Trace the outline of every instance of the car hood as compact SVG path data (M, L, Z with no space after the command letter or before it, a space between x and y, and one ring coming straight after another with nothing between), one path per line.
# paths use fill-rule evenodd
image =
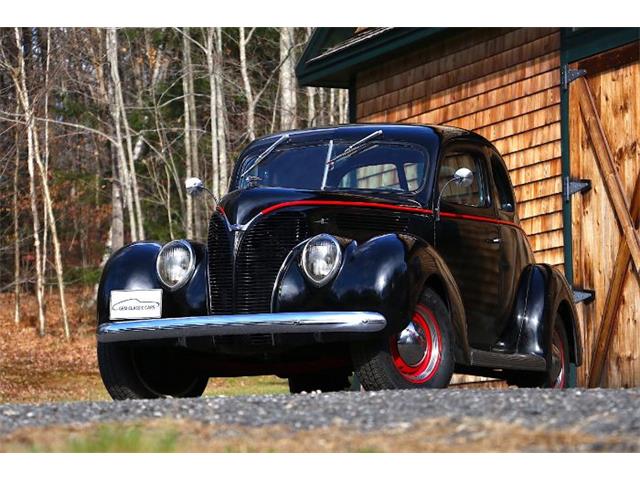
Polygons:
M223 210L230 224L245 224L257 215L270 207L283 203L310 200L321 200L355 202L371 202L419 208L422 207L419 202L401 195L386 192L382 193L328 192L291 189L270 187L260 187L233 191L224 196L220 201L219 208Z

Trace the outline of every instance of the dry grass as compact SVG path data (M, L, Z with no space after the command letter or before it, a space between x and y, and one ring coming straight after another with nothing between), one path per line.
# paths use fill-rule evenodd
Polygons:
M253 428L230 425L211 425L185 420L156 420L124 424L117 423L70 427L56 427L44 429L24 428L3 438L0 451L11 452L35 451L42 452L246 452L529 452L638 451L638 438L596 437L585 434L577 429L565 430L528 429L517 425L477 419L454 420L438 418L375 432L362 432L337 424L331 427L297 431L281 426Z
M69 342L64 337L59 315L59 305L56 294L47 294L47 317L49 322L46 335L40 338L36 329L37 315L35 297L23 297L21 305L21 323L15 326L13 319L14 307L13 294L0 294L0 403L14 403L83 400L106 400L110 398L104 388L97 367L95 332L95 307L90 305L89 299L93 292L76 290L68 293L69 315L71 324L72 338ZM276 377L267 376L263 377L245 377L226 379L212 379L204 395L232 395L278 393L288 392L287 381Z
M23 297L21 308L21 322L16 326L13 321L14 304L12 295L4 294L0 296L0 402L36 402L70 400L91 400L106 399L107 395L102 385L97 369L93 320L94 316L93 309L88 312L86 294L80 291L69 292L69 313L73 335L71 340L67 341L64 337L61 322L54 320L59 318L59 304L55 295L48 295L47 316L50 322L45 337L39 337L36 327L37 314L35 299L31 297Z

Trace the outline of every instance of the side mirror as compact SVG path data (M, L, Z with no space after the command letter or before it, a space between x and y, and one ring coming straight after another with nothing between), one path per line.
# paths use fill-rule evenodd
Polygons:
M218 202L218 201L214 194L205 186L201 179L194 177L190 177L185 180L185 187L188 194L194 197L198 196L202 194L202 192L207 192L212 197L214 202L214 207Z
M440 217L440 205L442 196L444 192L451 182L461 186L466 187L470 186L472 184L474 176L473 172L469 169L465 167L462 167L456 170L452 178L445 183L440 192L437 201L435 211L435 222L439 221Z
M465 167L461 167L454 173L453 182L464 187L467 187L471 185L473 181L474 176L472 171Z
M201 179L194 177L190 177L185 180L185 185L187 193L192 196L199 196L205 189L204 185Z

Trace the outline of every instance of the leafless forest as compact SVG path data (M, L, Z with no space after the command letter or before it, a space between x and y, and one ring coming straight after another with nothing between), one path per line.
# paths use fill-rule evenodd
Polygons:
M178 237L205 239L210 206L185 195L183 184L186 177L200 176L217 196L225 193L235 157L250 140L276 130L347 122L347 91L297 87L294 68L311 31L305 28L216 28L101 29L23 28L0 28L0 294L14 297L14 322L21 323L21 300L34 295L38 306L35 327L43 336L52 322L62 322L66 336L73 335L68 316L69 292L77 288L92 289L109 254L128 242L144 239L167 240ZM47 318L47 297L58 301L62 318Z

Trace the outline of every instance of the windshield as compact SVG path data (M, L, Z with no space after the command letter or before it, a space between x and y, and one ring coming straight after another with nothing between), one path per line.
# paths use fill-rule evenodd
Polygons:
M254 165L261 152L243 158L237 171L244 174L235 182L240 189L256 186L319 190L377 190L409 193L420 189L423 185L428 158L428 152L416 144L373 141L355 150L344 152L349 146L349 142L334 142L332 148L329 142L319 144L281 145L256 165Z

